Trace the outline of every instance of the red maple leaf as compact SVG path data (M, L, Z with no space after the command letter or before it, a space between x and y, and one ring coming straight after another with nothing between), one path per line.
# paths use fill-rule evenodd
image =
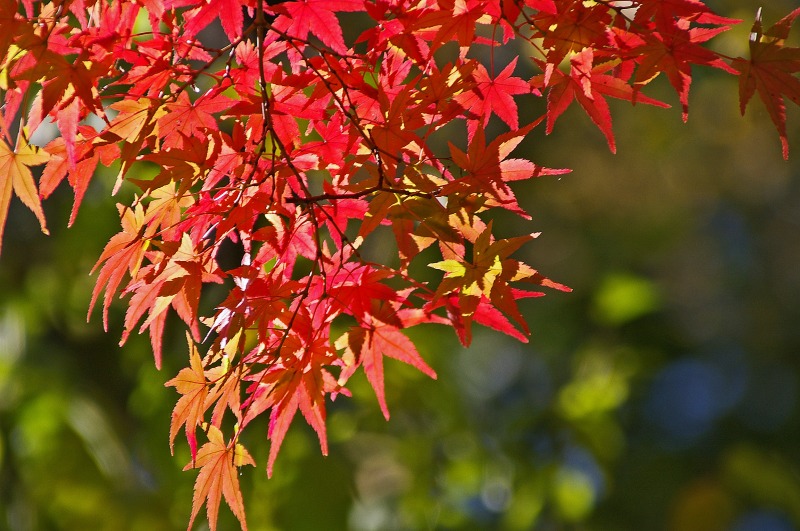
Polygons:
M334 51L341 54L346 53L347 49L344 40L341 26L334 12L341 11L356 11L363 10L363 3L356 0L298 0L279 4L272 9L280 14L271 27L276 31L284 33L291 37L302 40L307 40L309 33L313 34Z
M231 42L235 42L241 34L244 28L243 19L242 5L240 0L215 0L210 2L204 2L199 6L187 12L185 15L187 22L184 26L185 36L193 36L216 19L219 19L227 37Z
M622 79L606 73L616 67L616 62L604 62L594 66L594 55L591 48L585 48L583 51L573 56L570 60L571 69L568 75L549 64L545 66L546 73L533 79L534 86L549 86L547 121L546 133L550 135L556 121L575 99L606 137L610 150L615 153L616 149L612 126L611 112L604 96L608 96L633 102L638 102L661 107L670 107L666 103L636 93L632 87Z
M179 94L177 102L166 104L167 112L158 121L159 132L166 137L164 147L184 147L184 137L190 137L194 136L206 139L206 130L217 131L218 123L213 114L230 108L232 102L227 98L218 94L211 93L200 98L196 101L192 102L185 91Z
M459 306L459 294L452 294L446 297L439 297L432 299L425 309L431 312L443 306L446 308L448 318L447 324L453 326L462 345L467 347L471 344L472 336L471 320L475 322L506 334L522 342L527 343L527 327L523 333L515 327L492 303L488 297L482 296L472 315L467 319ZM544 296L543 292L516 290L513 290L515 299Z
M639 34L645 40L643 44L633 49L631 53L636 55L636 60L639 64L635 76L636 86L642 86L650 82L662 72L666 74L671 84L678 94L682 109L682 116L684 123L688 118L688 98L692 75L691 69L693 65L702 65L714 67L730 73L738 73L715 53L699 45L722 32L729 30L729 25L712 28L690 27L692 21L685 19L679 19L673 23L656 31Z
M531 87L525 80L512 76L517 62L516 56L497 76L492 77L483 65L477 64L472 76L476 87L471 91L457 96L456 100L466 109L477 116L476 121L468 121L469 137L471 140L478 127L485 127L493 112L513 130L519 129L518 108L512 95L526 94L531 92Z
M336 341L337 348L347 348L355 363L343 370L342 378L347 379L358 366L362 367L375 393L381 409L386 419L390 418L385 396L383 356L388 356L413 366L433 379L437 378L435 371L425 362L410 339L401 332L407 312L403 310L397 310L395 305L384 301L373 300L373 314L367 314L361 327L354 327Z
M268 436L271 442L267 468L268 476L272 474L274 463L285 436L298 409L317 434L323 455L327 455L328 449L325 422L326 415L325 395L339 389L335 380L325 368L326 365L333 365L336 358L327 335L328 327L314 322L308 311L302 311L294 314L291 330L272 335L264 350L270 354L269 367L245 378L254 382L246 391L249 396L242 406L243 412L241 427L245 427L251 420L266 410L271 409Z
M563 0L555 3L556 10L551 10L545 3L537 2L542 10L534 19L537 28L541 28L543 38L542 45L546 51L547 62L557 66L571 52L577 52L585 48L597 47L601 49L610 43L609 30L612 26L612 18L606 5L598 3L589 3L578 0Z
M658 28L664 28L673 25L675 18L689 20L698 24L721 25L730 25L739 23L741 20L724 17L715 14L709 7L699 0L649 0L638 3L634 19L635 23L647 25L650 20L654 20Z
M68 226L72 226L76 218L78 210L98 163L101 162L108 167L119 157L119 147L115 144L94 145L89 139L97 135L91 126L79 126L79 134L76 145L78 162L70 164L66 150L65 139L61 137L54 139L43 149L50 154L50 158L42 174L39 193L44 200L50 196L62 180L66 177L74 192L74 200Z
M508 257L526 243L537 237L538 233L519 237L493 240L491 221L477 236L474 242L471 260L458 257L448 259L427 265L432 268L443 271L445 275L438 287L432 300L458 295L458 313L456 317L465 330L461 336L465 338L471 337L470 327L481 301L488 299L496 307L512 317L528 334L528 329L517 307L515 300L521 294L509 286L510 282L523 281L566 291L571 289L543 276L528 265Z
M451 143L450 149L453 160L457 166L467 172L465 176L455 180L442 187L440 194L449 194L455 191L485 193L489 204L501 206L524 217L528 216L518 204L509 183L513 181L523 180L536 176L563 174L569 171L565 169L553 169L541 167L526 159L508 158L525 136L539 122L534 122L521 129L500 135L487 145L483 129L478 129L466 154Z

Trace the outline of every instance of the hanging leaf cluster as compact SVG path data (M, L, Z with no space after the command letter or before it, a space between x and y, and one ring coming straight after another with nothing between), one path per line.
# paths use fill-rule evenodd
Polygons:
M668 108L667 104L642 93L661 74L674 89L685 121L694 68L707 66L738 76L742 111L757 91L777 128L787 157L785 98L800 103L800 50L785 44L798 9L765 31L759 14L750 35L750 57L726 57L705 44L740 21L716 15L699 0L289 0L272 5L262 0L0 1L0 237L13 195L20 199L47 232L41 203L65 180L74 193L73 223L98 166L114 168L114 194L124 186L133 199L118 206L121 227L98 256L89 313L97 305L107 328L109 307L118 295L127 302L122 343L133 333L149 333L157 366L161 365L164 328L170 313L186 325L189 363L168 383L179 395L170 426L170 445L182 431L192 452L188 468L198 468L191 521L205 504L213 531L222 497L246 528L236 467L255 463L239 438L257 416L269 416L269 475L293 418L299 415L316 431L323 454L327 452L326 403L347 391L349 377L363 369L385 417L390 414L383 381L386 356L408 364L433 378L437 375L403 331L426 322L450 327L467 346L476 322L525 341L529 331L517 301L542 295L541 288L568 290L513 255L537 234L497 238L492 214L504 210L529 219L516 197L513 183L568 171L542 167L516 149L536 126L550 133L565 110L577 102L615 151L609 98ZM54 123L60 134L45 146L32 145L32 134Z

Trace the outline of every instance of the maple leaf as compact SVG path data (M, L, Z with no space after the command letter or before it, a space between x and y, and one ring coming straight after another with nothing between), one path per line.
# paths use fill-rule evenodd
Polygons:
M2 239L11 199L12 190L17 196L36 216L39 221L43 233L48 234L45 218L30 167L43 164L50 158L48 153L28 143L22 128L20 128L14 150L0 137L0 251L2 247Z
M524 343L528 343L527 331L521 332L494 306L489 298L482 296L471 318L465 325L462 312L459 306L459 294L452 294L446 297L433 298L425 307L426 311L431 312L443 306L446 308L448 319L447 323L454 327L457 335L462 345L467 347L471 344L472 336L470 321L473 321L508 335ZM515 298L539 297L544 296L544 292L537 292L517 290L513 290Z
M477 0L456 1L452 0L442 0L439 4L440 10L432 11L421 17L415 28L427 28L431 27L438 28L435 34L431 39L431 49L435 50L454 38L458 43L463 56L475 40L476 22L491 23L492 17L485 12L487 5Z
M479 126L486 127L493 112L513 130L519 129L518 108L512 96L531 92L530 85L522 79L512 75L517 63L517 56L496 76L492 77L483 65L478 64L472 76L476 86L472 91L456 96L456 100L466 109L478 116L477 121L468 121L469 131L468 139L472 139L476 130Z
M312 33L335 52L342 54L346 53L347 49L344 40L341 26L335 14L336 11L358 11L363 9L363 3L356 0L299 0L283 3L273 8L279 15L272 26L275 31L285 33L291 37L301 40L307 39L309 33Z
M193 461L197 461L198 453L197 448L196 427L202 424L204 415L207 408L206 399L208 395L209 383L205 375L204 367L197 348L188 333L186 337L189 347L189 356L190 366L180 370L176 377L166 382L164 386L174 386L181 396L172 412L172 417L170 427L170 449L174 454L174 440L180 428L184 426Z
M199 331L197 321L197 311L203 282L221 282L222 280L211 257L210 249L198 250L189 235L184 233L179 244L175 242L161 242L162 252L150 254L150 258L155 263L142 269L138 278L133 279L123 293L133 293L125 316L124 329L120 344L124 344L141 317L147 313L147 317L139 329L139 334L149 327L157 369L161 364L161 337L166 317L166 310L171 306L175 309L178 315L187 325L195 340L199 340ZM162 206L170 206L180 209L180 197L168 196L162 202ZM154 221L162 218L157 215L149 220L146 216L144 222L150 229L159 225ZM153 209L148 209L150 215Z
M343 371L341 378L346 380L358 365L362 367L375 393L384 417L388 420L390 416L385 397L383 356L389 356L412 366L433 379L437 378L436 372L425 362L410 339L402 333L403 319L407 312L398 309L391 303L373 299L373 313L365 315L365 319L361 327L353 327L336 341L337 348L348 348L356 363Z
M228 342L221 342L217 345L222 353L221 364L206 371L206 377L213 385L206 397L207 404L216 404L212 412L210 424L220 427L225 411L231 411L240 427L242 422L241 393L241 380L235 372L231 361L236 355L238 351L242 350L245 336L240 328Z
M178 183L184 189L197 180L201 179L206 169L210 167L218 171L224 171L224 166L217 167L218 157L221 146L217 141L215 131L207 131L201 140L197 135L188 137L180 132L172 136L163 149L140 156L139 160L151 160L157 163L161 168L161 172L151 179L144 179L130 178L129 181L135 184L145 193L158 193L158 189L168 185L173 182ZM190 199L184 195L185 200Z
M158 125L161 134L165 136L167 140L164 147L184 147L184 138L195 136L206 139L206 130L214 131L218 130L217 121L212 114L230 108L232 102L222 95L205 95L192 103L186 93L181 91L176 102L167 104L166 107L169 112L164 114L158 121Z
M482 300L487 299L514 318L524 329L528 333L524 320L517 309L514 293L508 285L513 281L530 281L540 285L566 291L571 291L567 287L541 276L537 271L523 263L508 257L527 242L537 237L539 233L493 241L491 221L478 236L474 243L472 260L468 261L451 258L427 265L432 268L443 271L445 275L436 291L434 299L448 296L454 293L458 294L459 318L465 329L464 337L470 337L471 323Z
M317 362L314 367L304 372L273 370L271 377L278 380L275 384L254 394L251 401L245 402L244 407L248 408L250 404L261 402L258 409L271 407L268 434L271 443L267 467L268 476L272 476L275 461L285 436L294 417L299 409L307 421L317 433L323 456L328 454L325 423L324 388L323 382L327 379L323 376L321 365ZM251 416L256 414L257 410L250 410ZM244 423L249 419L245 416ZM259 380L266 380L260 376Z
M731 28L728 25L714 28L690 27L690 20L680 19L657 32L655 31L643 34L644 43L633 50L639 64L635 77L635 84L642 87L653 80L662 72L666 74L671 84L678 94L682 109L682 118L685 123L688 118L688 97L692 76L691 69L692 65L704 65L714 67L730 73L738 73L715 53L698 45Z
M208 2L203 2L203 4L187 12L185 16L188 21L185 25L184 29L186 36L193 36L216 19L219 19L226 35L231 42L236 42L244 27L243 20L242 6L240 0L215 0Z
M75 166L76 160L75 145L79 121L87 114L96 112L103 107L97 98L97 90L92 86L93 80L100 78L107 69L102 63L77 60L69 61L55 53L49 63L51 69L41 91L34 100L30 114L30 125L35 128L47 114L53 114L65 143L67 158L70 166Z
M542 31L543 40L542 44L546 51L547 62L553 65L558 65L571 52L578 52L583 49L595 47L600 48L607 46L610 42L609 30L611 26L612 18L606 5L602 3L588 3L581 0L563 0L555 3L555 10L546 5L534 19L537 28L548 28Z
M88 140L95 134L93 128L86 126L79 126L80 135L77 139L77 146L76 150L78 162L70 164L66 150L65 138L61 137L55 139L42 149L50 153L50 158L42 174L40 181L40 196L44 199L50 196L62 180L66 177L74 193L73 207L69 219L68 226L72 226L76 218L81 203L98 163L102 162L105 166L110 166L119 155L119 147L115 144L96 145Z
M136 158L141 152L148 138L158 133L157 128L158 119L168 111L160 102L147 98L140 98L136 100L124 99L109 106L113 109L120 112L103 132L102 136L113 142L120 140L127 141L121 151L122 162L112 194L116 194L120 187L124 176L133 164Z
M800 8L796 9L765 31L762 29L761 11L759 7L750 35L750 60L735 58L732 64L740 73L739 86L740 110L743 115L753 93L757 91L779 133L784 159L788 159L788 142L786 128L786 114L784 97L787 97L796 104L800 105L800 80L791 75L800 71L800 48L784 46L794 20L800 15Z
M229 443L226 442L220 429L210 424L207 431L208 441L198 450L196 459L183 469L200 468L195 484L191 515L188 527L190 529L202 505L206 505L209 523L211 531L216 531L220 501L223 497L240 523L243 530L247 530L242 493L240 489L238 467L256 464L244 446L237 442L235 438Z
M105 294L103 304L103 323L104 329L108 330L108 309L122 279L126 272L135 277L141 265L146 249L149 244L146 238L147 227L143 226L144 216L144 210L141 203L137 203L133 210L118 204L123 231L111 237L93 268L92 273L102 264L93 291L87 315L87 321L101 292L105 287Z
M618 77L605 73L616 66L616 62L603 62L595 67L593 49L587 48L570 58L570 74L567 75L551 65L545 65L546 74L532 79L531 83L535 86L549 86L547 122L546 131L550 135L556 121L575 99L577 100L586 113L605 136L612 154L617 152L613 133L611 112L604 96L608 96L633 102L638 102L661 107L670 107L667 104L640 94L636 94L633 87Z
M292 225L288 225L285 219L276 214L265 214L266 219L273 225L259 232L259 238L263 239L276 254L281 256L281 260L287 264L286 273L290 274L298 256L314 260L317 251L313 231L314 226L310 219L301 217L294 220Z
M379 150L389 153L401 153L422 143L414 130L424 125L421 114L409 112L409 109L414 107L413 92L407 88L398 93L391 102L381 101L381 107L385 108L388 102L389 109L386 111L385 124L377 125L371 128L370 137Z
M466 153L449 143L450 150L454 161L457 166L467 172L466 176L455 180L442 187L440 193L446 195L455 192L475 192L487 195L490 204L499 205L524 217L530 218L518 204L508 182L522 180L537 176L563 174L569 171L565 169L553 169L541 167L526 159L507 158L539 121L527 125L521 129L500 135L487 145L483 129L478 129Z
M634 17L634 23L646 25L650 19L654 19L658 28L664 28L673 24L676 18L690 20L698 24L721 25L730 25L739 23L741 20L724 17L717 15L707 6L698 0L650 0L638 3Z
M400 293L381 282L392 276L392 273L386 270L378 270L369 265L360 265L352 263L345 263L338 267L336 274L330 276L325 286L315 286L321 291L318 293L314 292L310 295L327 296L332 298L336 307L360 320L366 319L373 311L372 304L373 300L391 301L400 299Z
M273 334L271 345L266 346L266 350L278 351L280 355L268 368L245 378L255 383L246 390L250 397L243 403L242 427L246 426L251 420L271 408L268 433L271 443L267 466L268 476L272 475L275 460L291 423L298 410L317 434L323 455L327 455L328 449L325 422L326 415L325 395L339 389L325 369L324 365L333 365L336 358L327 335L330 325L314 324L308 310L294 315L291 329L284 335Z

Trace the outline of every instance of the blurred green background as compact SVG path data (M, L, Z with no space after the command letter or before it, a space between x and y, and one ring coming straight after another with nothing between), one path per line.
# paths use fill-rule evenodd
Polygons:
M519 201L535 217L530 225L505 216L497 220L506 236L542 231L520 254L543 273L575 290L521 303L534 333L528 345L482 328L469 351L461 348L452 332L433 326L410 333L441 378L435 382L399 363L387 362L386 395L393 418L385 423L365 378L353 379L353 399L341 398L329 407L330 457L321 458L314 433L297 420L283 445L272 480L266 479L266 426L252 429L247 443L259 466L241 471L250 530L360 530L422 529L766 531L800 530L800 152L800 112L789 110L790 161L782 161L777 136L759 101L741 119L735 78L696 68L688 124L681 124L680 111L613 105L619 155L610 155L604 139L578 108L566 112L549 138L538 131L520 148L542 165L573 168L573 173L516 186ZM0 530L180 530L188 523L195 472L180 472L189 457L183 440L172 457L168 445L169 416L177 395L162 385L186 362L186 351L177 322L168 330L163 371L154 369L147 338L133 338L122 350L118 345L124 306L113 306L109 333L104 333L98 313L86 324L86 312L94 279L87 274L118 222L107 179L98 179L89 190L74 228L65 229L72 198L65 186L46 205L52 237L41 236L33 214L13 200L0 265ZM717 39L715 47L733 55L744 54L755 2L713 2L717 12L747 20L735 33ZM796 6L777 0L764 8L767 25ZM649 94L678 103L661 79ZM227 508L221 511L220 530L237 528ZM541 101L534 101L526 115L542 113Z

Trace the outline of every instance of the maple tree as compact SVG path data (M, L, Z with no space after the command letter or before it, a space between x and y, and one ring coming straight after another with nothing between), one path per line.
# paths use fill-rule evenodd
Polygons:
M702 45L740 21L717 15L698 0L583 1L575 0L424 0L420 1L290 0L272 5L262 0L141 0L134 2L0 0L0 237L13 192L47 229L41 203L66 179L75 193L70 225L99 164L116 169L115 193L123 186L136 190L130 203L118 205L122 230L112 237L98 258L89 315L99 300L106 329L110 304L118 293L127 298L122 344L132 333L148 331L157 366L161 366L164 326L171 309L186 326L189 364L167 383L180 394L170 422L170 446L183 430L192 454L187 469L198 468L189 528L204 504L213 530L222 497L246 529L236 467L255 463L239 437L256 417L269 415L269 475L291 422L298 412L317 433L322 452L327 454L326 401L348 393L348 379L362 368L386 419L390 416L384 389L384 356L405 362L433 378L437 375L402 330L425 323L451 326L464 346L470 343L475 322L525 341L529 331L516 300L543 295L539 287L569 290L511 255L537 234L498 239L493 229L493 214L502 210L530 219L515 197L511 182L566 173L511 154L539 124L549 134L566 109L576 101L616 151L608 97L641 104L670 106L641 92L662 73L675 90L686 121L693 66L708 66L738 76L742 113L757 90L779 133L784 159L788 156L785 97L800 104L800 49L785 44L799 8L765 30L758 12L750 37L750 58L730 57ZM31 135L52 121L61 135L42 147L31 144ZM522 98L546 98L544 115L529 117L517 107ZM379 261L371 258L376 243L392 233L394 254ZM228 42L214 46L205 32L217 20ZM221 258L232 243L241 256L232 268ZM223 284L225 297L210 301L206 284ZM492 117L503 133L487 133Z

